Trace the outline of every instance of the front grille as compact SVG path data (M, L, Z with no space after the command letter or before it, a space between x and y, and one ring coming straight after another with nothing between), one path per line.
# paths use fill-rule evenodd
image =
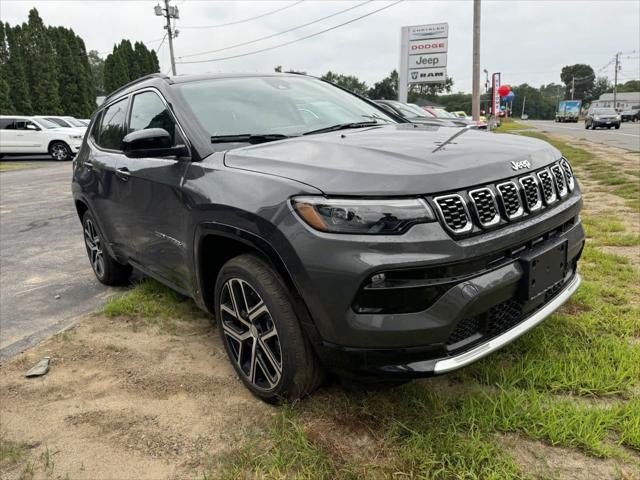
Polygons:
M500 195L503 207L506 214L507 218L511 220L520 217L524 212L520 198L519 190L515 182L506 182L501 184L497 185L497 189Z
M562 169L556 164L551 167L551 171L554 177L559 195L561 198L565 197L568 193L567 187L564 175Z
M537 173L538 179L540 180L540 184L545 202L546 205L549 205L555 202L557 198L555 190L554 182L549 171L550 170L545 169Z
M564 173L567 183L568 189L570 192L573 191L575 185L575 181L573 173L571 167L566 159L563 158L560 162L560 164Z
M475 190L469 192L469 196L471 199L480 223L484 228L499 223L500 217L493 193L489 188L483 188Z
M472 225L467 208L463 199L460 195L455 194L447 196L439 197L434 200L440 211L446 226L455 233L462 233L470 231L472 229Z
M513 178L497 184L482 185L467 191L458 191L432 198L432 205L439 215L440 220L446 229L455 236L459 236L479 233L484 229L500 226L506 223L535 214L566 198L574 188L575 182L570 164L564 158L548 167L542 168L522 176Z
M532 212L536 211L540 209L542 204L541 200L540 193L537 182L533 176L529 175L530 176L523 177L519 179L521 185L522 185L525 202L528 211Z

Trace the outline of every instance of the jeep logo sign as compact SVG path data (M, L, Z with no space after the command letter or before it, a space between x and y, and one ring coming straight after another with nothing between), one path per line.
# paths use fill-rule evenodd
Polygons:
M445 83L447 78L446 72L448 44L448 24L444 23L432 24L402 27L401 34L401 52L399 76L399 96L401 101L406 101L406 87L410 84L433 83Z
M518 170L531 168L531 164L528 160L524 160L522 161L512 161L511 164L511 168L516 171Z

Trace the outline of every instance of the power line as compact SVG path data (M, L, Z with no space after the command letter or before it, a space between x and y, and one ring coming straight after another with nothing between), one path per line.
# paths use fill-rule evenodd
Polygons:
M242 54L205 60L198 60L182 62L176 62L182 64L187 64L206 63L232 59L237 58L244 57L275 49L314 37L341 27L355 22L363 18L367 17L384 10L392 7L400 3L405 0L397 0L395 2L343 23L297 39L270 47L265 48Z
M373 1L374 0L366 0L366 1L334 13L304 24L279 32L248 41L213 50L190 54L179 57L180 59L193 57L211 53L214 53L252 44L261 41L285 34L311 25L344 13L362 6Z
M181 26L181 28L192 29L200 29L217 28L240 24L268 16L282 11L290 8L301 3L305 0L298 0L298 1L280 8L267 12L263 14L241 20L221 24L213 25L187 26Z

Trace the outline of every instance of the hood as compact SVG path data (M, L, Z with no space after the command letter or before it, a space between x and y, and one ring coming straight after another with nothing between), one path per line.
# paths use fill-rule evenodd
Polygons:
M547 165L561 157L560 152L549 144L537 139L505 134L495 134L473 130L464 132L443 148L433 152L440 145L460 129L400 124L362 129L355 129L300 137L230 150L225 154L225 164L230 167L244 169L288 178L313 186L328 195L411 195L449 191L509 178ZM530 170L512 171L511 161L529 160L531 166Z

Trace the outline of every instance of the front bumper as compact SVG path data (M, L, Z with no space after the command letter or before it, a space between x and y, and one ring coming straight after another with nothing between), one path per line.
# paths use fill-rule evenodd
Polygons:
M360 236L330 235L299 229L287 236L296 252L297 262L287 258L287 263L293 266L294 280L314 322L316 351L327 367L342 374L374 379L386 376L423 376L446 372L465 365L499 348L536 325L566 300L581 282L575 270L584 245L584 230L578 216L582 198L577 190L560 204L533 217L478 236L455 240L447 234L439 223L418 225L402 236L367 238ZM521 259L541 246L559 241L567 243L567 258L564 280L531 300L521 297L525 274ZM432 286L437 285L440 290L427 304L412 303L412 308L392 311L385 309L386 298L376 305L375 299L393 290L396 284L377 290L370 290L367 302L358 303L372 276L380 272L400 272L399 277L387 276L403 290L395 299L397 305L413 302ZM292 217L290 226L297 228L302 224ZM518 308L517 314L502 315ZM383 306L379 311L368 307Z

